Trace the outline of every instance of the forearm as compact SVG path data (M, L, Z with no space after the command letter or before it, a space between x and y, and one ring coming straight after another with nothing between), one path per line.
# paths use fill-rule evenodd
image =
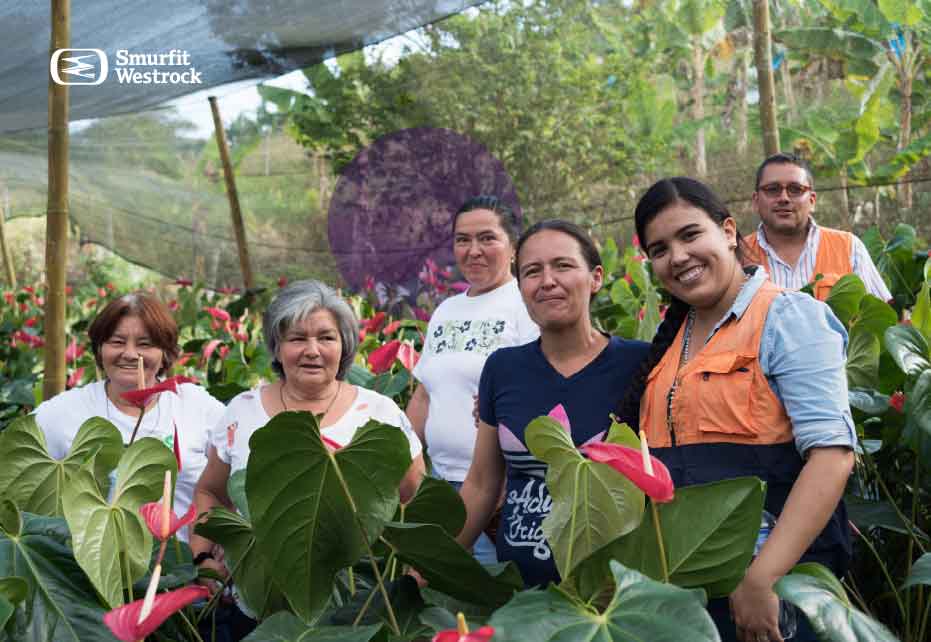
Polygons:
M470 470L460 492L461 497L465 505L467 515L465 524L456 539L465 548L471 548L481 533L488 524L498 504L504 477L504 464L502 460L499 465L495 465L492 474L474 474L474 465Z
M401 502L407 503L414 497L425 475L425 466L422 454L416 457L412 462L399 487L399 493Z
M409 402L405 411L414 431L417 435L424 447L426 448L425 427L429 406L429 397L423 384L419 384Z
M791 570L826 525L841 498L854 461L853 451L842 447L812 448L809 457L791 491L776 525L761 552L749 569L748 574L761 584L771 585Z

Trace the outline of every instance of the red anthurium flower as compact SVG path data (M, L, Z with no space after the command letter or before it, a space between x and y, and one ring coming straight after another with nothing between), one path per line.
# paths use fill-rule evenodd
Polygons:
M217 291L222 294L227 295L231 295L239 292L239 288L233 287L220 287Z
M343 446L336 441L325 436L321 435L321 438L324 444L330 452L334 452L340 450Z
M364 320L362 324L363 329L368 333L377 333L385 322L386 316L385 312L377 312L372 318Z
M231 317L229 313L221 308L213 307L205 307L204 310L210 314L215 320L223 322L230 321Z
M225 345L223 345L219 347L218 355L221 360L225 359L229 352L229 347Z
M413 310L416 319L427 322L429 322L430 318L430 314L424 310L418 307L414 307Z
M196 379L181 375L177 375L148 388L128 391L120 395L125 399L134 405L140 408L144 408L154 395L168 391L177 393L177 385L184 383L196 383Z
M184 287L192 286L194 282L190 279L182 278L177 278L174 284Z
M81 381L85 372L85 368L83 366L78 368L69 375L66 382L66 387L70 389L78 385Z
M444 630L439 632L432 638L432 642L489 642L494 635L495 631L493 627L489 626L485 626L481 627L474 632L470 632L467 625L463 613L457 614L457 629Z
M413 346L409 343L404 342L398 347L397 354L397 358L408 371L412 371L419 359L419 355Z
M450 284L449 288L457 292L464 292L468 290L470 286L469 283L462 281L458 281Z
M602 442L596 442L582 446L581 451L593 461L607 464L626 477L645 493L657 502L663 503L671 501L674 497L674 486L669 471L660 460L648 454L653 468L652 474L645 469L643 456L641 452L633 448L617 444Z
M178 431L176 423L173 421L174 426L173 445L173 452L176 459L177 467L177 472L180 474L182 470L182 460L180 450L180 445Z
M10 305L12 305L14 301L14 293L12 292L4 292L3 297L4 295L5 302Z
M35 317L31 317L27 319L26 319L24 323L25 327L34 327L37 323L38 319Z
M278 286L279 288L283 288L287 285L288 281L288 280L286 276L281 276L278 281Z
M212 354L220 344L222 340L214 339L205 344L203 350L202 359L205 364L210 358Z
M364 289L367 291L373 291L375 288L375 279L371 276L367 276L364 281Z
M890 406L900 413L904 413L905 396L903 392L899 391L890 396L889 403Z
M634 234L631 240L632 246L636 248L640 248L640 243L638 235Z
M384 328L383 332L386 336L390 336L394 334L400 328L401 324L401 320L395 320L390 323Z
M23 291L30 294L34 294L35 290L36 289L32 286L23 286Z
M203 586L188 586L180 589L155 596L154 604L150 613L139 623L139 618L145 600L141 599L117 608L104 615L104 622L118 639L124 642L135 642L143 639L151 634L170 616L181 609L198 600L208 598L210 594L209 589Z
M397 340L392 340L371 352L368 357L368 363L370 367L375 374L380 374L389 370L397 357L401 346L401 342Z
M65 355L67 361L74 361L79 358L83 355L85 351L84 347L77 344L76 339L72 338L72 340L66 348Z
M164 511L163 502L151 502L142 505L139 509L140 514L142 515L150 532L159 540L163 540L173 535L181 528L191 523L197 516L196 507L193 502L184 516L178 518L173 511L169 511L169 525L167 535L163 537L162 515Z

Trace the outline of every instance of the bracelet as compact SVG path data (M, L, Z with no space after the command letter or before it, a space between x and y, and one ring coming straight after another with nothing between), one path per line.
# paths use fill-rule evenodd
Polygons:
M204 551L199 553L193 558L192 562L194 566L198 566L208 559L212 560L216 559L212 552L208 551Z

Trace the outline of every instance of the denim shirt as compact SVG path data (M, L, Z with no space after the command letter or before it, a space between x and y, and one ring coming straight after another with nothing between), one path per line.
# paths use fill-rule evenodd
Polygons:
M760 345L759 362L771 388L783 405L792 424L796 448L803 457L810 448L837 446L854 448L857 438L849 406L846 364L847 333L843 325L828 306L807 294L786 290L774 299L767 316ZM764 268L755 265L747 270L750 275L730 309L714 327L709 337L732 318L739 319L747 309L753 297L768 277Z

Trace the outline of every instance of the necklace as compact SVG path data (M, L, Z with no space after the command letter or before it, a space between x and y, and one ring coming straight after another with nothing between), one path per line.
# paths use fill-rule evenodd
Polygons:
M319 421L322 425L324 419L334 404L340 393L342 381L338 381L337 390L324 411L322 415L319 415ZM284 382L282 382L279 391L280 400L285 411L290 410L285 400L284 389Z
M689 311L687 316L685 330L684 328L682 350L680 356L679 368L689 360L689 348L696 314L693 306ZM667 427L670 433L672 445L676 446L675 431L675 424L673 418L673 402L676 391L680 383L680 379L677 372L672 385L667 395L667 415L666 419Z

